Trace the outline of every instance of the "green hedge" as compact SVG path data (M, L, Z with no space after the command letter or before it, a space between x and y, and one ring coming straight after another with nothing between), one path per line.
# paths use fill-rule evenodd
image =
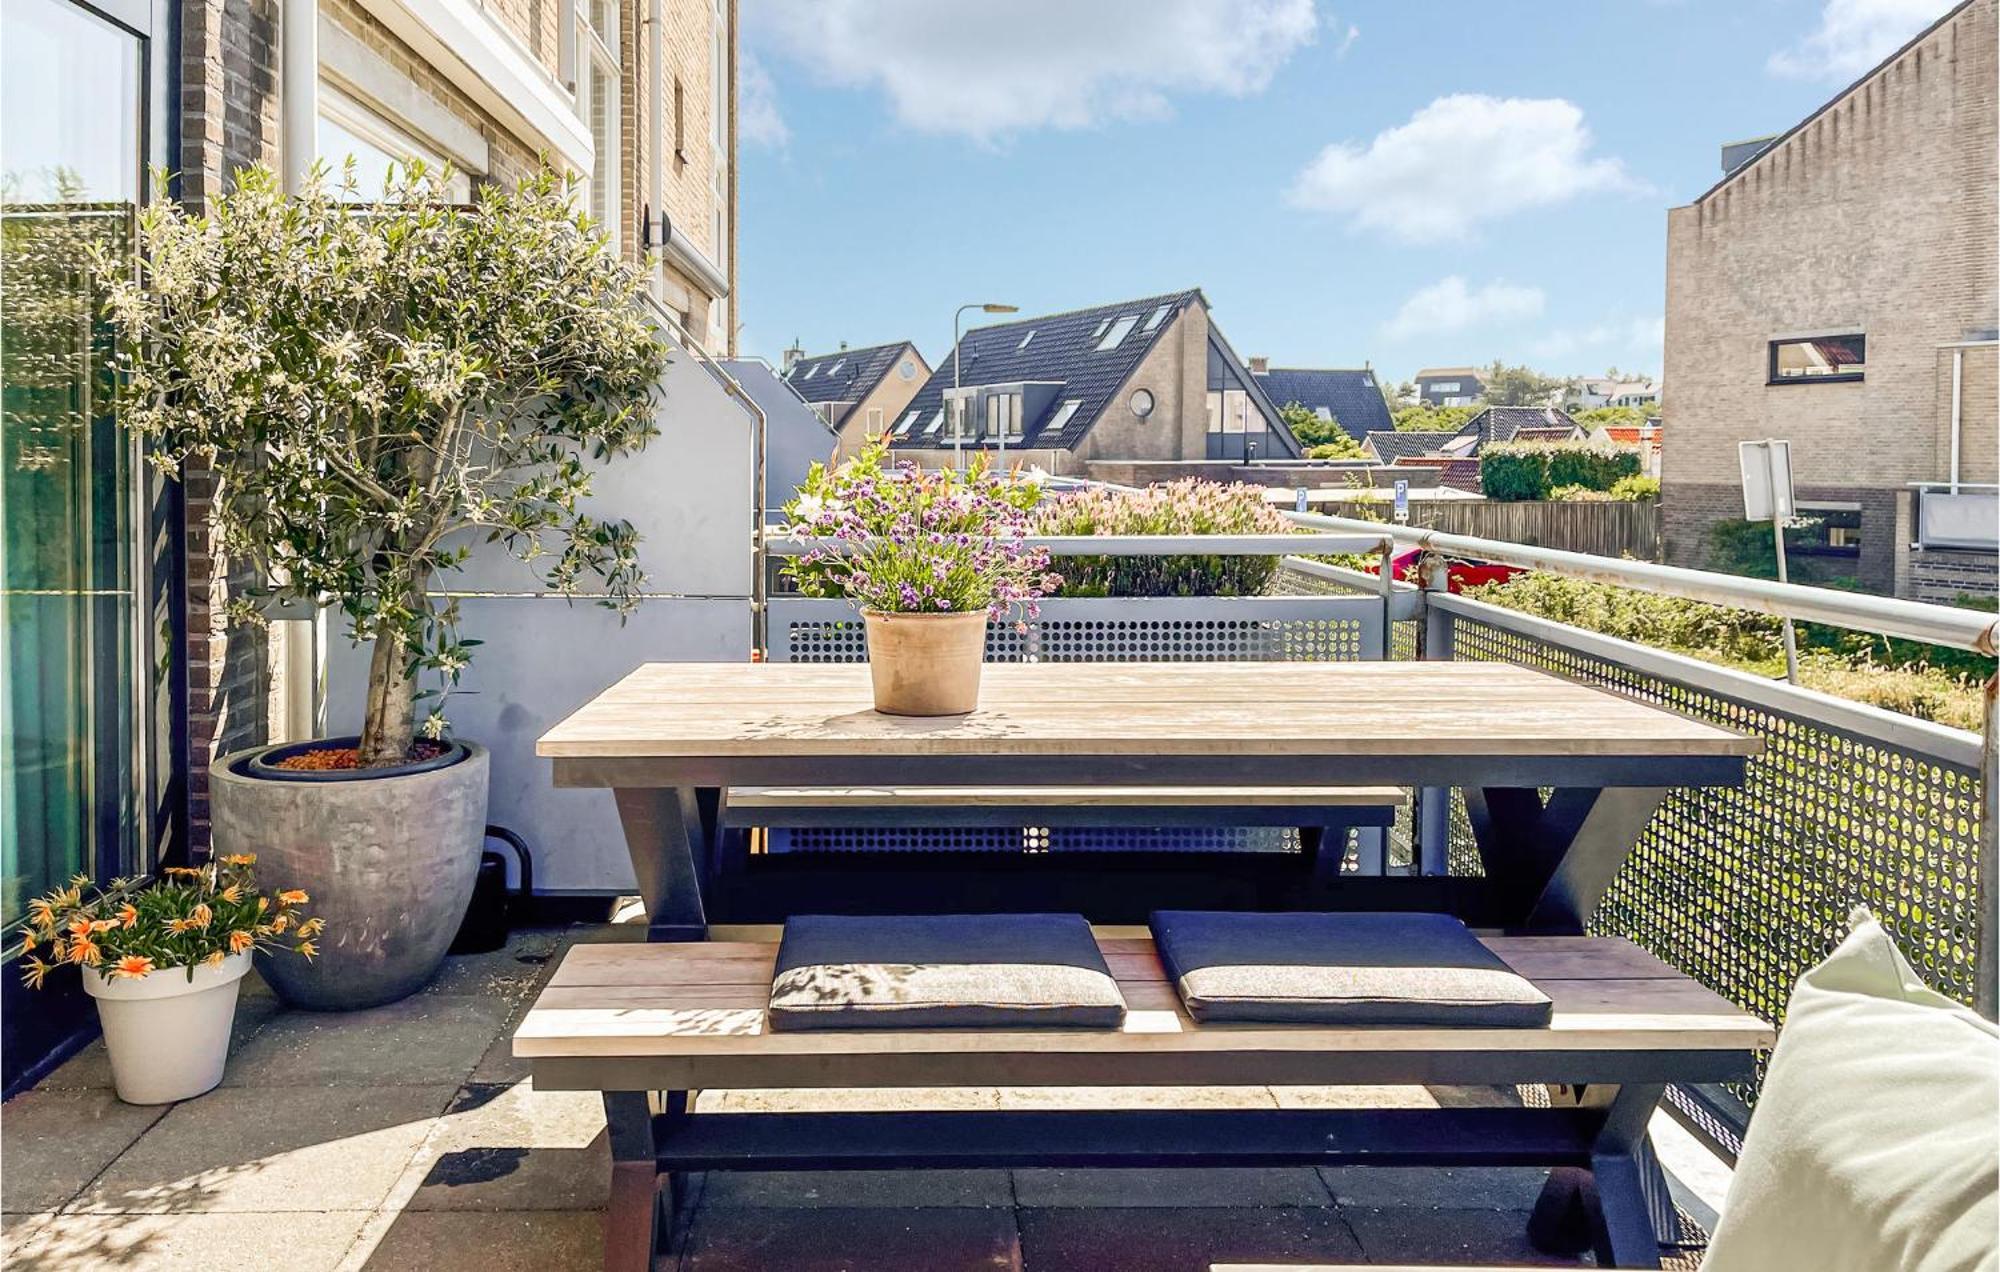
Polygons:
M1481 477L1483 493L1494 501L1548 500L1552 490L1561 487L1579 487L1585 490L1607 492L1622 479L1639 475L1641 459L1635 450L1604 451L1579 443L1547 444L1528 443L1491 446L1481 453Z

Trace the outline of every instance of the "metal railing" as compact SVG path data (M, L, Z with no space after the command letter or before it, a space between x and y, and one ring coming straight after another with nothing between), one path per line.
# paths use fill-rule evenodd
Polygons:
M1311 514L1289 514L1306 534L1279 536L1063 539L1046 541L1060 553L1178 555L1286 552L1276 579L1284 601L1329 615L1365 607L1382 635L1336 654L1299 646L1296 655L1512 661L1761 737L1767 744L1740 788L1685 788L1667 798L1593 920L1594 930L1628 937L1743 1008L1777 1022L1798 975L1837 943L1856 904L1872 909L1932 986L1993 1016L1996 998L1996 853L1995 687L1986 684L1985 737L1443 591L1447 558L1503 563L1693 600L1991 654L2000 638L2000 620L1980 612ZM1419 791L1410 831L1414 868L1436 872L1480 869L1456 792ZM1755 1085L1727 1091L1678 1092L1679 1109L1727 1149L1743 1129ZM1121 602L1141 607L1177 604L1194 623L1210 622L1229 597ZM1394 580L1388 567L1398 546L1418 548L1425 587ZM1130 657L1269 657L1197 643L1180 652L1142 651ZM1100 636L1063 655L1085 659L1126 656ZM1369 572L1302 554L1362 554L1377 558ZM858 626L844 602L788 602L829 607L819 617ZM857 629L840 657L864 657ZM773 553L802 551L797 543L772 542ZM996 656L1037 656L1031 644Z

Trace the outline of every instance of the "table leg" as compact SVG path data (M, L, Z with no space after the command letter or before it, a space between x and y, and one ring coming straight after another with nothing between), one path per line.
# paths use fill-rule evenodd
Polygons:
M1545 803L1534 788L1490 787L1464 790L1466 809L1489 881L1504 894L1514 930L1554 934L1579 934L1667 792L1665 788L1557 788Z
M700 792L691 788L616 788L615 798L648 921L649 941L704 940L707 935L703 889L712 852L713 820L704 816Z
M607 1272L652 1272L655 1257L672 1232L675 1210L675 1182L659 1170L655 1121L656 1114L673 1115L684 1111L685 1094L677 1092L606 1091L603 1096L612 1162L612 1178L605 1217L604 1266Z

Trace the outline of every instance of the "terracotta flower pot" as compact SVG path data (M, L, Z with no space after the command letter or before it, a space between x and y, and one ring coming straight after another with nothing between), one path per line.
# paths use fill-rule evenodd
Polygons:
M251 956L245 953L225 957L219 965L195 967L191 977L187 967L161 968L134 979L113 978L94 968L84 970L83 986L97 1004L117 1095L126 1103L145 1105L168 1103L193 1098L217 1086L223 1075L241 978L251 969Z
M875 707L881 713L909 716L942 716L968 713L976 708L988 619L986 612L910 613L863 610Z

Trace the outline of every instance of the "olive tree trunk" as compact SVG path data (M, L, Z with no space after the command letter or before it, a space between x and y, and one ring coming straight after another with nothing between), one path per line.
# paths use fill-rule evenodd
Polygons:
M400 632L378 631L372 649L363 728L359 744L359 762L362 767L378 767L400 763L407 758L414 739L417 683L410 667L409 649Z

